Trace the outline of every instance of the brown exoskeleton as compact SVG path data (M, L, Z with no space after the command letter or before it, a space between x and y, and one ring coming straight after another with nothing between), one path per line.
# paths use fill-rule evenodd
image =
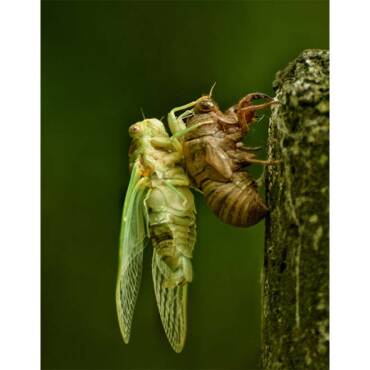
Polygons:
M179 139L182 141L186 170L203 193L208 204L215 214L224 222L235 226L244 227L253 225L260 221L266 214L268 210L258 191L256 182L243 168L251 164L271 165L280 162L273 160L261 160L256 158L255 154L256 148L247 147L242 141L250 129L251 124L255 121L255 114L257 110L268 108L277 101L263 93L251 93L242 98L238 103L224 112L220 110L216 102L212 99L211 94L203 96L197 100L181 107L174 108L168 115L168 122L171 132L176 136L183 136ZM188 108L192 108L177 117L175 113ZM265 100L260 104L252 104L257 99Z

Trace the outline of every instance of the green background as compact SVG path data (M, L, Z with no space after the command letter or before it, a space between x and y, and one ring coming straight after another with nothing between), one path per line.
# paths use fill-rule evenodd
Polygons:
M206 208L204 200L196 194L198 214L198 238L194 259L195 280L190 286L188 336L184 351L180 355L173 352L166 340L156 308L150 273L150 247L146 251L142 288L138 300L130 345L123 345L116 318L114 296L121 209L129 178L127 152L129 143L128 126L141 118L141 106L147 117L162 117L173 107L187 102L208 91L213 82L218 81L214 95L221 107L226 108L248 92L259 91L271 94L274 74L305 48L328 48L328 3L315 1L205 2L66 2L42 2L42 355L42 369L258 369L260 339L260 277L263 255L263 223L248 229L238 229L223 224ZM267 117L254 128L247 142L264 145L267 127ZM251 169L256 176L261 169Z

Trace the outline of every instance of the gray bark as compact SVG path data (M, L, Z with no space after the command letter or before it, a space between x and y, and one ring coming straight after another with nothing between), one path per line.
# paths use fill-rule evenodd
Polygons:
M262 355L263 369L299 370L304 369L329 369L329 236L329 52L324 50L306 50L282 71L278 72L274 84L276 96L280 103L273 108L269 129L269 158L281 159L282 164L267 168L266 185L267 202L271 211L266 221L266 234L263 285L263 332Z

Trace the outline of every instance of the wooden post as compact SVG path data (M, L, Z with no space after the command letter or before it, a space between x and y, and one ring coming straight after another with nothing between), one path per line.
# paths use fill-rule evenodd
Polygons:
M305 50L298 58L293 61L283 70L277 73L274 87L279 104L274 107L270 121L268 145L270 158L283 160L280 165L267 168L266 185L267 202L271 211L266 221L266 231L263 285L263 326L262 361L264 370L280 369L285 370L329 369L328 343L329 339L329 222L329 52L325 50Z

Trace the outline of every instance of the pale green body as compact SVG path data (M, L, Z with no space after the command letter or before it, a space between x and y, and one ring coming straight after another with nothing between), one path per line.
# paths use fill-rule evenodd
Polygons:
M162 185L149 190L148 196L146 204L149 211L149 221L151 240L156 253L159 257L156 261L158 267L161 271L164 279L163 284L167 287L171 288L180 284L184 284L192 281L192 269L191 260L196 237L195 232L195 209L193 199L193 195L186 187L176 189L182 193L182 198L171 189Z
M193 196L189 189L190 181L180 164L182 160L182 148L178 140L168 136L161 121L153 119L148 119L131 126L129 133L134 138L130 150L130 164L132 171L131 179L125 202L120 243L120 258L116 296L119 321L124 340L128 343L132 318L140 283L142 256L145 236L150 238L153 246L152 274L157 302L164 329L173 348L177 353L182 350L186 335L186 318L187 284L192 281L192 267L191 260L196 239L195 208Z
M189 189L190 181L184 170L179 164L182 160L181 144L170 138L163 127L163 132L159 131L155 133L148 132L147 135L134 138L132 145L134 149L130 156L130 163L140 162L141 166L149 171L147 184L148 190L144 201L149 220L150 236L153 246L163 262L158 262L165 276L165 286L172 287L181 283L190 282L192 278L191 258L195 242L195 207L193 195Z

